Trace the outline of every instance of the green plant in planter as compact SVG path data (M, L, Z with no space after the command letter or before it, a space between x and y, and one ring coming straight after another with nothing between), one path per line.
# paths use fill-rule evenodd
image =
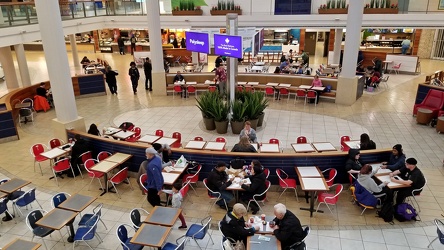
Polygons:
M340 7L345 8L346 8L346 0L342 0L342 6Z
M196 98L197 103L196 105L200 110L205 118L214 118L212 115L212 107L213 109L212 103L214 99L219 99L219 95L215 92L206 92L200 96L198 97L200 98Z
M239 122L243 122L245 119L246 113L247 107L248 109L249 104L243 103L243 102L239 100L236 100L232 102L232 115L231 120L234 121Z
M265 98L265 94L262 92L258 92L258 98L261 100L259 104L260 114L263 113L264 110L269 106L269 102L268 99Z
M209 112L214 119L214 121L218 122L227 121L230 108L229 102L227 102L219 98L215 99L213 99L211 103L212 108L209 111Z
M263 93L261 92L257 92L251 93L247 92L246 94L245 92L245 102L243 102L248 104L248 106L246 112L247 119L251 120L258 119L259 116L262 111L260 105L262 101L263 97Z

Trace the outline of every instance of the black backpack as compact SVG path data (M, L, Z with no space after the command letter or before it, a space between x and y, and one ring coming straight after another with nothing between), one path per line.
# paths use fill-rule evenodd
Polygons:
M394 210L393 203L388 201L384 203L380 211L377 212L378 216L384 219L385 222L389 222L389 223L393 224L394 212Z

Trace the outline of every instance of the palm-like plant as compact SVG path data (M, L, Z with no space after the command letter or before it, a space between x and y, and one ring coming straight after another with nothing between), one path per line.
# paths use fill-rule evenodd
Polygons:
M243 103L243 102L239 100L234 100L231 105L232 109L232 121L241 122L243 122L245 118L247 109L249 105L248 103Z

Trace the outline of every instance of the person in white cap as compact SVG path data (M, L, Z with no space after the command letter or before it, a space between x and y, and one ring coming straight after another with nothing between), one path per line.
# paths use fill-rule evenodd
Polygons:
M164 181L162 174L162 162L161 158L157 155L157 151L153 148L147 148L145 152L146 152L147 161L146 168L147 178L147 182L145 185L148 191L147 198L148 202L153 206L161 206L160 199L160 194L162 193L162 189Z

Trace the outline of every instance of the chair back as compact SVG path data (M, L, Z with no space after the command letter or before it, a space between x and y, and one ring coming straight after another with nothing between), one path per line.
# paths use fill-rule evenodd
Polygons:
M92 159L92 152L90 151L88 151L84 153L79 156L79 159L81 159L81 163L79 164L84 164L85 161L89 159Z
M67 170L71 168L71 166L70 162L68 158L64 158L54 163L53 170L56 172L61 172Z
M94 159L89 159L85 161L84 166L87 171L90 172L90 169L98 162Z
M195 174L187 177L186 180L187 181L191 183L197 183L199 174L202 168L202 166L200 163L197 167L197 170Z
M101 151L98 155L97 157L97 161L101 161L112 155L110 152L105 151Z
M274 144L279 144L279 140L275 138L271 138L269 141L269 143Z
M141 135L141 128L140 127L135 127L134 129L135 135L133 136L138 137Z
M208 89L209 92L215 92L217 88L214 86L209 86Z
M193 139L196 141L201 141L205 140L201 137L198 136Z
M34 103L33 99L29 98L25 98L20 102L22 103L26 103L27 102L31 103L31 107L33 107L33 101Z
M96 214L92 216L90 220L90 224L85 225L89 228L87 231L82 230L79 236L78 233L79 235L79 229L77 230L76 235L76 237L80 237L81 236L81 239L84 241L93 239L96 234L97 226L100 216ZM91 224L92 222L92 226Z
M125 228L125 224L122 224L118 226L116 233L119 240L124 250L125 249L129 249L125 242L128 240L128 231L126 227Z
M188 180L182 187L179 191L183 198L186 196L189 190L190 180Z
M304 136L300 136L296 138L298 139L295 141L299 144L303 143L307 143L307 138Z
M47 213L46 212L45 210L41 210L37 209L30 212L26 217L26 223L27 225L31 230L37 227L36 222L42 218L43 217L43 213Z
M434 222L437 227L437 230L438 238L441 244L444 244L444 224L441 220L437 219L434 219Z
M125 167L117 173L112 177L111 177L109 181L114 183L117 184L121 183L122 182L128 178L128 167Z
M34 157L38 156L45 151L45 146L43 144L39 143L38 144L34 144L31 148L31 153Z
M57 208L60 204L66 200L67 200L67 196L71 196L70 194L62 192L60 192L52 197L51 201L51 205L53 208Z
M288 173L287 175L283 170L278 168L277 170L276 168L276 173L279 179L279 185L282 187L288 187L288 185L285 181L285 179L289 178L288 177Z
M142 174L139 178L139 182L141 186L145 187L146 183L148 179L147 174L146 173Z
M265 89L265 93L268 94L274 94L274 88L270 87L266 87Z
M173 89L174 89L174 92L178 92L181 93L182 91L182 87L179 85L175 85Z
M214 196L220 196L220 193L218 192L216 192L210 189L207 184L207 179L206 177L203 181L203 183L208 192L207 193L210 198L214 198Z
M130 215L130 219L132 223L134 228L137 230L141 225L142 224L140 211L136 208L135 208L131 210Z
M217 137L216 140L216 142L226 142L226 139L223 137Z
M426 97L423 101L422 104L425 104L423 105L428 106L434 108L441 108L443 100L442 101L443 97L442 92L438 90L436 90L430 89Z
M270 172L268 168L264 168L264 170L263 171L266 177L267 180L270 174Z
M164 134L163 130L159 130L161 129L157 130L156 129L155 134L157 136L161 136L162 138Z
M0 185L10 180L9 178L5 178L5 179L0 180Z
M326 180L326 184L330 187L334 184L334 180L337 174L337 170L333 168L330 168L329 171L328 175L328 179Z
M245 86L245 90L244 88L245 92L253 92L253 88L250 86Z
M350 141L350 137L348 136L341 136L340 142L341 146L341 150L344 151L349 151L350 148L349 148L345 142L348 141Z
M289 94L289 90L286 88L280 88L280 90L279 90L281 95L288 95Z
M177 148L181 146L181 133L179 132L173 132L172 137L173 138L177 139L176 142L175 142L170 146L176 148Z
M177 247L173 250L184 250L185 248L185 244L187 240L187 239L188 238L182 236L181 238L183 237L183 239L179 244L178 241L180 238L176 240Z
M299 97L305 97L306 93L307 92L303 89L297 89L296 92L296 96Z
M49 141L49 145L51 149L61 146L64 142L62 140L55 138L54 138Z
M189 93L193 93L196 92L196 88L193 86L189 86L188 85L187 90Z
M186 236L194 239L203 239L206 235L208 231L210 224L210 223L212 219L211 215L210 215L201 220L201 222L200 229L196 231L188 230L186 234ZM194 225L196 225L195 223Z
M262 193L258 194L255 194L254 197L264 197L260 200L266 200L266 195L268 191L271 186L271 185L270 181L266 180L265 182L266 186L266 190Z
M316 98L316 91L312 90L308 90L307 93L307 98Z

